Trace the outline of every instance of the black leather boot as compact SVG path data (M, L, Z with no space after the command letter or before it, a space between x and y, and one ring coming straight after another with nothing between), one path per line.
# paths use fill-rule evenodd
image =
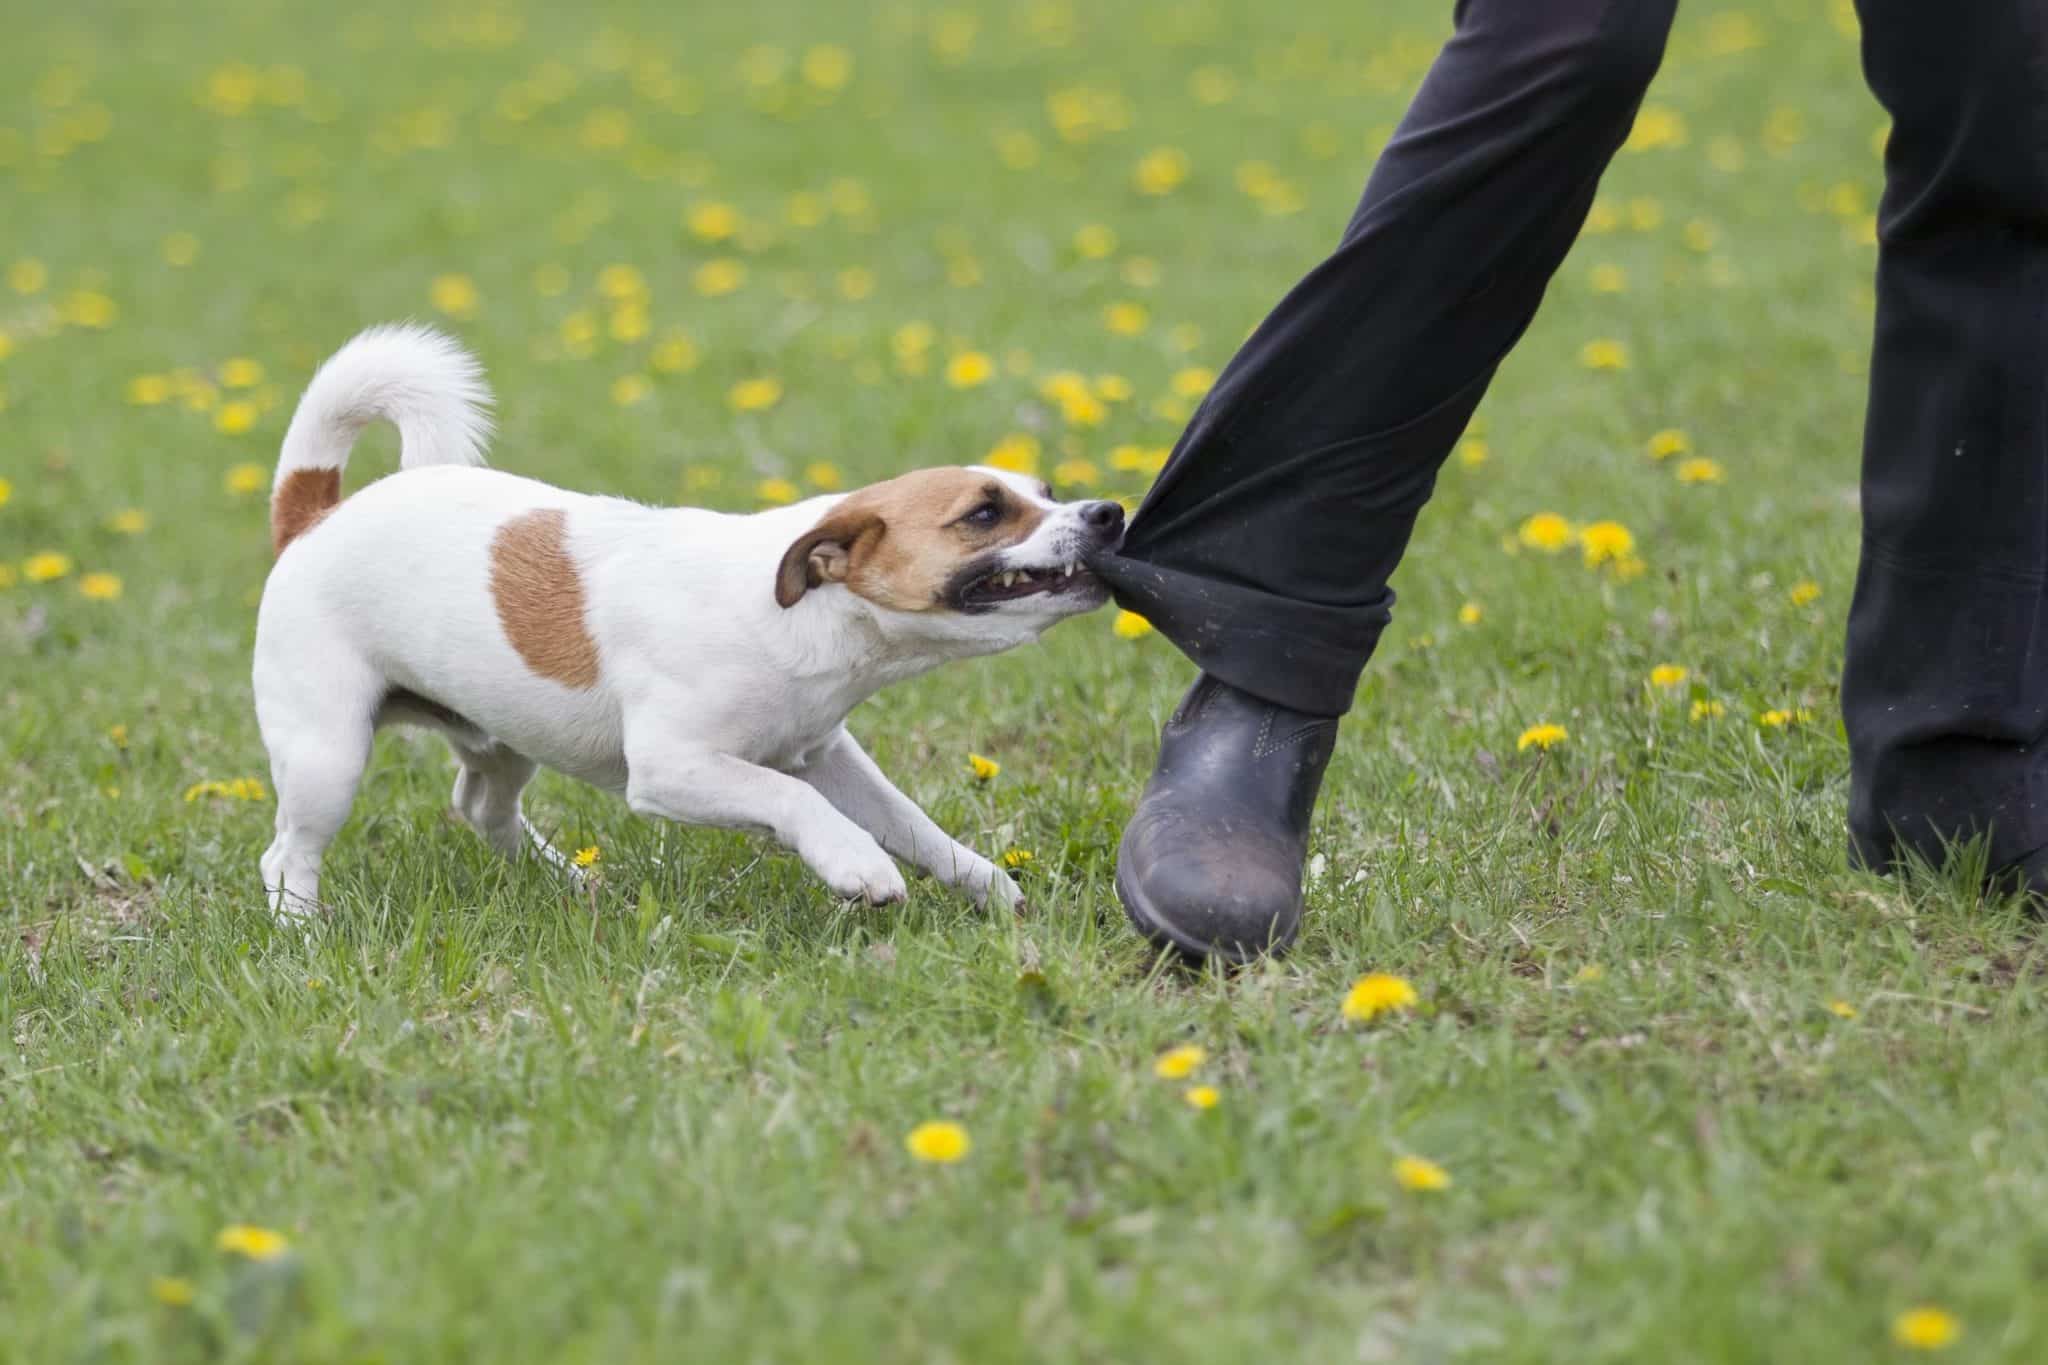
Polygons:
M1298 932L1309 820L1338 729L1337 719L1300 713L1259 700L1205 674L1197 680L1163 730L1158 763L1119 844L1116 883L1120 899L1134 925L1149 938L1197 959L1214 956L1236 963L1287 949Z

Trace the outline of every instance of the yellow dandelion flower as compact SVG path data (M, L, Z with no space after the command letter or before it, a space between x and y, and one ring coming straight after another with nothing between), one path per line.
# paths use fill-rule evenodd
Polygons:
M222 1228L215 1240L217 1250L242 1256L253 1261L264 1262L273 1261L288 1253L289 1245L285 1237L276 1231L252 1225L236 1224Z
M1104 311L1103 317L1105 326L1116 335L1132 336L1143 332L1149 322L1149 312L1143 304L1131 301L1120 301L1109 305Z
M23 258L10 263L6 273L6 280L9 288L19 295L32 295L38 293L45 287L48 277L47 269L41 261L33 258Z
M1689 676L1689 671L1681 665L1667 663L1654 666L1649 675L1649 681L1652 686L1667 690L1675 688L1683 684Z
M1164 147L1153 150L1140 159L1134 173L1134 182L1140 193L1155 196L1169 194L1187 180L1191 164L1186 153L1176 148Z
M58 580L70 574L74 568L71 557L59 551L43 551L32 555L23 561L21 572L24 579L31 583L42 583Z
M97 571L84 574L79 580L78 589L83 596L89 599L101 601L117 600L121 595L123 587L121 577L109 572Z
M996 777L1001 769L999 763L982 755L970 752L967 757L968 765L972 777L977 781L986 782Z
M1517 538L1522 545L1548 553L1556 553L1569 545L1573 538L1573 531L1569 522L1560 515L1545 512L1532 515L1523 522L1517 532Z
M1646 451L1650 458L1661 461L1676 455L1688 454L1692 448L1690 438L1685 431L1673 427L1653 432L1646 444Z
M455 320L465 320L475 316L480 304L480 295L475 283L468 275L459 273L445 273L435 277L430 283L429 302L435 310Z
M232 467L225 476L224 483L228 492L238 495L246 495L262 490L270 481L269 471L263 466L252 463L243 463Z
M1630 200L1628 204L1628 221L1631 229L1641 232L1654 231L1663 222L1664 212L1661 202L1655 198L1639 197Z
M119 311L113 299L101 292L94 290L76 290L67 295L58 307L58 317L66 324L93 330L103 330L110 327L118 319Z
M644 375L628 374L616 378L610 387L610 396L613 402L620 406L629 406L642 402L650 395L652 387L650 382Z
M1725 478L1725 470L1718 461L1705 457L1693 457L1680 462L1675 471L1678 482L1686 484L1721 483Z
M1206 367L1193 366L1180 369L1170 379L1170 390L1177 396L1189 399L1199 399L1206 395L1215 382L1216 376L1214 371Z
M1624 151L1636 152L1683 147L1687 140L1687 128L1683 116L1676 111L1661 105L1645 104L1638 111L1632 129L1623 145Z
M1111 467L1117 471L1156 474L1163 468L1170 454L1170 448L1163 446L1151 447L1126 444L1112 448L1108 458Z
M4 507L12 498L13 486L8 479L0 476L0 507Z
M1802 580L1791 588L1788 595L1791 604L1796 607L1804 607L1817 600L1822 594L1821 586L1817 582L1810 580Z
M1569 736L1565 726L1545 722L1529 727L1517 737L1517 752L1533 749L1546 751L1567 740Z
M643 303L636 300L616 306L609 315L608 330L614 340L628 344L637 342L645 337L650 329L650 317Z
M1574 975L1572 979L1572 985L1579 985L1596 983L1604 979L1605 971L1603 964L1591 963L1581 967Z
M1694 723L1720 718L1726 715L1726 704L1719 699L1697 699L1692 704L1689 715L1689 720Z
M798 501L802 496L800 488L790 480L778 477L773 477L757 483L755 491L758 498L763 502L779 505L786 505Z
M1593 266L1588 275L1589 285L1594 293L1615 294L1626 292L1628 282L1627 271L1621 267L1608 262Z
M836 278L836 286L841 296L849 301L858 302L871 296L875 290L876 278L872 271L861 267L852 267L840 271Z
M700 353L696 344L688 337L679 333L671 333L655 344L648 356L649 367L661 374L676 374L689 372L697 366L700 360Z
M1901 1347L1914 1350L1941 1350L1951 1345L1963 1335L1963 1325L1954 1315L1939 1307L1923 1306L1902 1313L1895 1318L1891 1327L1892 1340Z
M171 1307L187 1307L196 1299L196 1288L188 1278L174 1276L158 1276L152 1278L149 1285L151 1297L161 1304Z
M254 402L246 400L234 400L223 404L215 411L213 422L215 429L223 434L234 435L246 433L254 427L261 412Z
M844 485L844 477L840 470L832 463L823 461L815 461L806 465L804 472L804 479L814 487L827 491L837 490Z
M1077 230L1073 239L1075 252L1085 259L1097 260L1106 258L1114 252L1118 243L1117 235L1110 227L1100 224L1088 224Z
M1093 463L1085 459L1074 458L1060 462L1052 469L1052 482L1063 487L1094 487L1100 482L1099 471Z
M129 743L129 733L128 726L124 723L117 723L108 729L108 738L117 748L126 749Z
M1480 603L1468 601L1461 605L1457 614L1457 620L1461 625L1470 626L1479 624L1483 620L1484 610Z
M1153 632L1154 628L1147 618L1135 612L1127 610L1119 610L1113 619L1112 628L1114 634L1120 638L1131 640L1139 639Z
M1582 365L1590 369L1606 371L1617 371L1627 369L1629 365L1629 352L1622 342L1611 339L1596 339L1586 343L1580 348L1579 357Z
M1631 532L1618 522L1603 520L1584 527L1578 535L1585 563L1590 567L1623 560L1632 555L1636 543Z
M242 777L226 780L204 780L189 787L182 793L182 800L187 803L195 802L204 797L217 797L231 800L260 801L267 798L267 792L263 784L255 778Z
M1344 1019L1355 1021L1370 1021L1384 1014L1408 1010L1418 1003L1419 997L1412 985L1402 977L1385 973L1372 973L1356 978L1340 1005Z
M1106 402L1121 402L1129 400L1135 392L1133 384L1124 376L1113 373L1105 373L1095 377L1092 384L1092 391L1094 396Z
M912 320L901 325L892 332L890 341L891 349L900 361L915 357L921 357L936 341L936 329L930 324L921 320Z
M1025 475L1036 475L1039 466L1040 443L1028 434L1012 433L1002 438L984 457L984 463L994 468Z
M717 258L699 265L692 274L692 286L699 294L706 297L721 297L735 292L745 284L748 270L743 262L732 258Z
M593 845L578 849L572 857L573 864L579 868L588 868L597 864L601 858L601 851L598 846Z
M1688 220L1682 232L1682 241L1687 248L1699 253L1711 252L1719 240L1718 230L1710 223L1701 219Z
M160 254L166 263L175 268L186 268L197 260L201 247L199 240L192 233L179 231L168 234L160 244Z
M240 389L253 388L262 383L266 375L265 367L257 360L247 357L234 357L222 363L217 374L221 387L228 389Z
M953 356L946 366L945 379L950 386L959 389L974 388L986 382L995 374L995 365L989 356L979 351L966 351Z
M1182 1098L1189 1106L1198 1110L1212 1110L1220 1101L1220 1093L1216 1087L1209 1085L1197 1085L1189 1087L1182 1092Z
M830 44L819 44L806 49L799 63L799 71L805 83L820 91L831 93L843 89L850 81L854 68L854 58L845 48Z
M1449 1174L1441 1165L1421 1157L1410 1155L1399 1158L1394 1164L1392 1173L1397 1183L1404 1189L1414 1192L1437 1192L1449 1188L1453 1183Z
M1169 1080L1184 1080L1207 1061L1208 1055L1206 1049L1198 1045L1184 1044L1169 1049L1158 1056L1153 1063L1153 1074L1159 1078Z
M936 1164L952 1164L963 1160L971 1153L972 1141L967 1129L954 1121L935 1120L920 1124L907 1135L905 1141L906 1150L918 1161Z
M1035 854L1032 850L1021 848L1011 848L1003 854L1001 860L1004 866L1013 869L1021 868L1035 860Z
M173 385L169 377L159 374L142 374L130 380L126 389L126 399L131 404L141 406L155 406L163 403L173 396Z
M1461 464L1467 468L1477 468L1485 464L1489 458L1490 450L1487 441L1475 437L1468 437L1460 442L1457 452Z
M1780 729L1811 722L1813 714L1810 708L1800 707L1796 708L1776 708L1765 710L1758 715L1758 723L1765 728Z
M755 412L764 411L775 406L783 396L783 386L778 379L771 377L759 377L736 383L728 392L728 404L737 412Z
M692 234L705 241L720 242L730 239L740 232L744 224L740 213L730 204L713 201L692 206L685 218L685 225Z
M648 295L649 289L643 273L635 266L625 263L614 263L601 268L596 277L596 286L600 295L615 302L643 299Z
M1853 1020L1857 1018L1859 1013L1856 1007L1845 1000L1837 998L1828 1001L1826 1007L1830 1013L1844 1020Z

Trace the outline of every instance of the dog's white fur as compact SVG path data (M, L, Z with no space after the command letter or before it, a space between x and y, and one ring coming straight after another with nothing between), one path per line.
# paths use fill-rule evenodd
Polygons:
M396 720L430 724L446 733L460 765L453 805L491 845L509 857L528 841L557 865L565 862L522 818L520 791L541 764L623 795L638 814L769 833L795 851L836 894L883 904L906 891L893 853L983 902L1015 903L1015 884L986 858L953 839L887 780L842 724L849 711L880 688L946 661L1011 648L1106 597L1097 585L1017 599L977 612L890 609L830 580L779 606L775 586L784 554L842 500L827 496L747 516L664 508L569 492L482 466L489 393L476 362L445 336L412 326L371 329L348 343L316 373L281 448L277 491L300 470L339 470L365 424L389 420L402 434L402 470L345 499L282 548L260 604L253 670L256 710L277 793L276 839L262 858L263 881L279 916L301 916L316 907L321 857L349 811L376 726ZM508 638L490 587L493 538L507 522L538 509L559 509L601 669L595 686L575 687L538 675ZM999 550L1004 566L1057 571L1102 542L1080 504L1055 504L1037 481L987 469L1040 518L1027 537Z

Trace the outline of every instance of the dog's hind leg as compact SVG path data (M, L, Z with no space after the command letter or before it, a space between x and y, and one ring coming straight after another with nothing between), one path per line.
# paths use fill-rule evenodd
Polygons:
M581 883L582 872L526 818L521 807L522 792L537 770L538 764L502 744L483 738L449 736L460 766L451 800L456 811L497 852L508 859L516 859L527 845L544 861Z
M526 839L520 796L537 769L537 764L503 745L486 740L475 744L450 739L460 766L451 799L455 811L496 851L506 858L517 858Z
M281 922L300 920L317 913L320 870L324 852L348 816L370 749L372 726L368 714L353 718L301 716L291 723L280 723L273 713L263 723L277 803L275 839L261 859L261 871L271 909Z

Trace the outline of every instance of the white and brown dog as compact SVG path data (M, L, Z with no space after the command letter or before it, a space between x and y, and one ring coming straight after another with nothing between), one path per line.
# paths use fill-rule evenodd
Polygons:
M1084 561L1120 538L1124 513L1116 502L1055 503L1044 483L989 468L938 468L748 516L662 507L569 492L482 466L490 397L476 361L447 338L420 327L381 327L356 336L315 374L284 437L270 511L276 562L261 600L253 664L254 701L277 796L276 837L260 863L274 911L293 918L315 909L322 855L347 816L377 726L405 722L440 729L459 759L453 806L492 847L511 857L528 842L558 866L565 860L522 817L521 792L540 764L624 795L633 811L676 821L765 832L791 847L837 895L885 904L907 893L893 853L982 902L1015 903L1014 883L987 859L953 839L892 785L843 726L849 711L880 688L948 661L1012 648L1107 599ZM341 501L343 463L363 426L379 419L399 428L402 470Z

